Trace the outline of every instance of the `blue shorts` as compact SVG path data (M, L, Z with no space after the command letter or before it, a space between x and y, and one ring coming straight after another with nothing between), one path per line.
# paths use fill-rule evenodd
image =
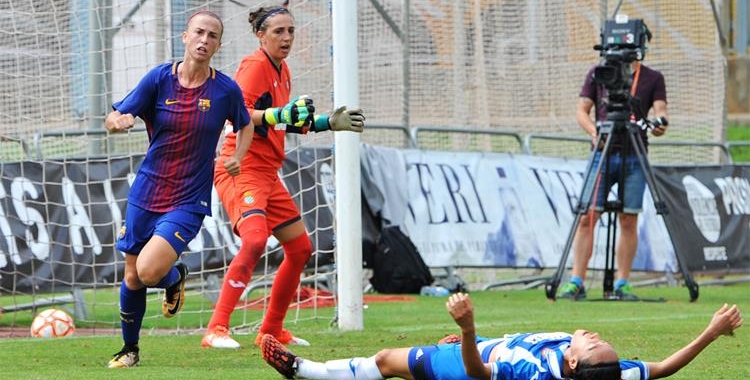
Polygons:
M642 211L643 203L643 197L646 186L645 176L638 159L636 155L626 155L623 166L623 156L618 152L608 154L609 159L608 162L604 162L600 171L602 175L599 181L598 187L596 191L596 198L595 209L598 211L604 211L604 203L612 189L614 199L619 199L619 195L612 188L613 184L618 184L618 191L624 189L624 198L622 201L623 213L635 214ZM594 188L593 184L597 179L596 170L599 164L601 157L601 152L595 152L590 166L590 170L587 183L584 188L592 192ZM620 175L622 170L625 170L624 185L620 184ZM584 200L593 195L590 193L582 195Z
M408 364L410 372L415 380L473 380L465 372L464 366L461 354L461 344L444 344L429 346L415 347L410 350L408 356Z
M125 222L120 231L116 246L118 250L128 254L138 255L152 236L157 235L165 238L177 253L178 257L186 249L189 242L197 235L201 227L205 215L178 209L163 213L149 211L130 204L127 206Z

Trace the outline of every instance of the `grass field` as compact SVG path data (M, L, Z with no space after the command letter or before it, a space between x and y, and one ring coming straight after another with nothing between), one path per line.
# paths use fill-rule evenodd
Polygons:
M727 129L727 134L726 141L731 142L750 143L750 125L730 125ZM750 163L750 146L736 146L731 149L731 153L734 163Z
M110 325L97 327L101 333L95 336L78 335L60 340L41 340L26 338L0 339L0 364L3 370L3 379L180 379L248 379L252 380L281 379L279 375L261 360L258 349L253 346L254 334L234 336L244 347L238 350L209 350L200 347L200 327L205 325L211 315L202 297L191 296L179 318L180 332L171 329L178 323L159 317L146 319L141 343L141 366L130 370L106 369L106 363L121 346L121 339L117 333L116 308L118 288L98 292L104 299L96 303L108 306L90 310L93 320L112 320ZM713 312L723 303L736 303L750 317L750 283L727 286L702 286L698 301L690 304L687 289L680 287L659 287L637 288L641 297L666 298L666 302L650 303L547 301L542 290L478 291L472 293L477 310L476 315L479 334L486 336L494 336L515 332L538 331L572 331L579 327L599 332L617 348L622 357L654 361L662 359L695 337L708 322ZM343 332L330 326L330 317L335 311L319 313L325 317L314 319L309 311L303 310L299 316L302 322L289 326L295 333L311 341L314 346L294 348L297 354L318 360L371 355L381 348L430 344L449 332L458 332L443 306L444 298L414 296L413 302L371 303L365 311L365 327L363 331ZM750 321L732 337L718 340L686 368L670 378L688 380L699 379L730 380L750 378ZM750 141L750 126L730 126L727 133L727 141ZM22 312L15 315L0 315L0 325L31 323L32 313ZM750 163L750 147L737 147L733 154L736 163ZM150 297L149 316L158 311L159 296ZM30 301L6 298L0 304ZM248 320L260 318L260 312L252 312ZM241 323L239 316L235 313L233 323Z
M691 303L684 287L658 287L638 288L638 294L647 298L665 298L666 302L561 301L549 302L541 289L471 292L477 310L476 314L479 335L492 337L514 332L543 331L572 331L579 327L599 332L617 348L621 357L652 361L661 360L694 338L709 321L714 311L724 302L737 304L747 313L750 308L750 283L702 287L698 301ZM181 379L282 379L279 375L262 361L251 334L234 336L244 346L238 350L213 350L200 347L200 334L143 334L141 341L141 365L135 369L119 370L105 368L107 361L122 346L118 335L78 336L54 340L23 338L0 339L0 359L4 379ZM415 296L413 301L369 304L365 311L365 327L363 331L342 332L330 326L330 320L311 319L289 326L296 333L312 342L313 346L294 348L297 354L317 360L373 355L379 348L421 345L434 342L449 332L458 332L444 307L445 298ZM685 369L670 378L675 379L750 379L750 367L747 360L750 347L750 327L746 326L736 332L735 337L723 337L705 351ZM167 328L171 321L165 321L159 324Z

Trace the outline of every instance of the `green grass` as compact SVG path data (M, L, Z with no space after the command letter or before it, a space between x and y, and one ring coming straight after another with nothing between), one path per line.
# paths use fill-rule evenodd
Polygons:
M533 331L572 331L579 327L599 332L617 348L621 357L654 361L662 359L693 339L706 325L714 311L723 303L736 303L745 311L750 310L750 283L733 285L701 287L698 301L691 303L686 289L681 287L650 287L637 289L640 296L650 298L664 297L667 301L655 303L547 301L542 290L477 291L471 294L477 309L475 313L479 334L485 336L497 336L507 333ZM236 335L236 339L244 346L238 350L213 350L200 348L200 332L192 334L143 334L141 341L141 365L135 369L121 370L106 369L106 361L122 346L118 335L94 336L77 336L55 340L20 338L0 339L0 359L5 379L169 379L282 379L279 375L261 360L258 349L253 346L254 334ZM370 303L364 311L364 330L344 332L331 327L328 319L310 319L288 326L296 333L312 342L314 346L294 348L296 354L316 360L372 355L382 348L428 344L457 329L444 308L445 298L416 296L414 302ZM750 328L744 327L732 337L721 338L671 379L741 379L750 377L750 369L745 358L750 347ZM161 327L168 327L172 320L162 320ZM181 326L189 316L179 317Z
M734 142L750 144L750 125L730 125L727 129L727 136L726 141L730 143ZM750 145L746 146L733 146L730 151L732 158L735 163L750 163Z

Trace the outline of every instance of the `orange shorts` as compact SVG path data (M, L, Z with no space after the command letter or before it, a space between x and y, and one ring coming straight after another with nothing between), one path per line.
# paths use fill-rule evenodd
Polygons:
M238 221L251 215L260 214L265 216L267 223L269 236L278 228L283 227L300 220L300 213L296 204L282 182L277 173L255 172L244 170L238 176L231 176L224 168L221 160L217 160L215 168L214 184L218 194L235 232Z

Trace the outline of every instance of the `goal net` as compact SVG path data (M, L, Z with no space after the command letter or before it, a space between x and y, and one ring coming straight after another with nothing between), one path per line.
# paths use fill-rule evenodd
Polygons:
M117 284L121 279L122 257L113 246L126 198L110 190L126 187L148 145L145 132L137 130L112 138L105 134L101 123L112 102L121 99L152 66L182 56L181 32L190 13L207 8L223 16L225 28L222 47L212 64L231 76L243 56L259 47L247 21L248 12L262 5L277 5L281 1L229 0L99 0L91 2L59 0L10 0L0 4L0 39L4 53L0 59L0 232L0 291L3 309L21 311L49 302L73 302L83 297L87 321L117 327ZM402 0L358 0L358 56L360 105L365 111L369 130L360 138L363 143L407 147L403 134L421 127L445 127L457 133L418 134L418 147L425 149L493 149L492 139L477 137L469 141L458 133L467 130L582 136L573 112L586 71L598 61L599 28L620 2L600 0L468 0L412 0L407 10ZM645 63L666 75L671 130L664 140L722 143L725 112L725 63L709 0L623 0L619 13L643 19L653 33ZM289 137L287 147L290 163L282 176L298 202L317 250L302 283L320 291L336 279L331 259L333 250L330 175L332 133ZM288 60L293 76L293 95L310 94L319 110L331 110L333 95L331 8L330 0L299 0L289 4L298 26L293 51ZM193 262L191 297L200 305L189 309L205 327L226 267L239 243L228 231L220 205L216 200L214 217L206 225L205 238L192 244L184 258ZM247 300L265 294L279 256L278 245L270 238L266 259L259 264ZM299 300L287 319L332 318L336 311ZM236 326L251 328L259 322L265 300L260 297L256 308L248 304L238 308ZM654 160L680 163L682 151L656 149ZM159 308L149 305L146 324L160 325ZM554 142L542 147L541 154L552 153L562 145ZM68 298L70 289L83 289L83 296ZM1 323L14 323L17 314L9 314ZM90 229L69 218L78 215ZM149 301L159 302L161 294L153 293ZM89 275L82 275L81 266L89 269ZM715 157L708 151L706 162Z

